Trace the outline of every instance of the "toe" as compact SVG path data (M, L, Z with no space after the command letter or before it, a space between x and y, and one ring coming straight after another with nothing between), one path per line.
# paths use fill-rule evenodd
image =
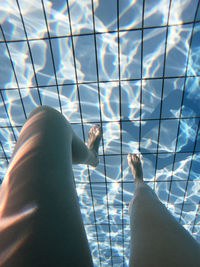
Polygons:
M97 124L94 128L95 132L96 137L97 136L101 135L101 127L98 125Z
M128 154L127 157L128 163L131 167L132 166L136 164L140 163L140 157L136 154Z
M129 166L130 165L132 165L132 161L133 155L132 154L128 154L127 158Z
M133 159L135 162L139 162L140 161L138 156L135 154Z

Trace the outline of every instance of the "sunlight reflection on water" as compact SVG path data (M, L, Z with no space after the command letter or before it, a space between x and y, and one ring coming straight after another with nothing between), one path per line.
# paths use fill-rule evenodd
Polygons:
M127 242L129 237L125 234L129 223L126 209L135 189L126 160L126 156L123 157L123 177L121 173L121 153L138 152L140 143L141 152L144 153L145 177L150 182L156 173L156 193L166 205L169 193L169 182L173 174L173 185L168 207L176 217L180 216L181 206L177 206L183 202L186 185L182 180L190 177L185 202L190 201L190 206L184 205L182 217L183 225L193 223L197 212L199 188L199 164L200 160L198 140L195 155L182 152L193 152L199 122L200 108L199 77L187 78L184 88L184 77L186 73L187 61L189 54L188 75L199 75L200 51L198 42L200 33L200 24L196 22L190 52L189 49L193 28L192 24L172 26L193 20L198 1L172 1L167 40L166 55L165 59L166 27L142 29L142 0L119 2L119 26L120 30L135 29L134 31L121 31L118 38L117 32L107 32L117 30L117 10L116 1L94 1L96 31L103 32L95 36L97 53L95 58L95 40L93 34L93 21L91 0L79 1L69 0L70 16L72 28L70 30L67 1L44 1L45 15L40 0L29 1L20 0L19 4L28 38L33 39L27 42L16 1L8 0L2 3L0 21L7 41L25 40L21 42L9 42L8 46L15 71L15 76L9 60L9 55L4 42L0 43L0 58L5 64L2 70L1 88L13 90L1 91L9 116L8 122L2 101L0 108L2 109L1 125L6 126L11 124L17 126L25 124L25 118L20 98L24 101L26 116L40 104L40 95L42 104L50 105L59 110L59 101L61 101L63 114L72 123L81 123L80 109L81 107L83 122L100 122L100 112L103 122L104 147L100 149L100 155L105 154L106 167L104 169L104 158L100 156L100 164L96 170L90 169L90 180L100 182L89 187L88 169L84 166L74 166L74 174L82 211L85 224L94 223L92 204L93 200L97 224L110 223L114 225L124 220L124 230L107 231L101 227L98 231L100 237L109 237L103 248L97 249L93 243L96 239L93 227L86 227L94 259L99 264L98 257L110 262L110 238L115 240L116 236L124 235L124 241ZM144 26L149 27L167 24L169 0L145 1ZM0 133L6 155L11 156L15 141L11 129L1 128ZM112 242L113 255L123 258L123 246L120 240ZM75 130L81 138L82 130L78 125L73 125ZM156 154L148 155L157 152L166 154L159 154L155 173ZM83 125L86 134L92 123ZM172 169L175 152L181 152L175 159L174 169ZM171 77L162 83L162 75ZM199 236L200 230L195 228L194 235ZM143 53L142 70L141 74L141 48ZM0 173L4 174L4 163L2 163ZM48 34L52 37L63 37L48 40ZM162 109L160 129L159 124L161 105ZM111 10L112 15L100 10ZM119 92L119 73L121 80L121 87ZM128 182L121 187L121 180ZM129 261L125 253L125 264ZM182 119L179 128L180 111ZM77 87L76 82L84 83ZM193 163L189 174L191 159ZM163 99L161 103L162 89L163 87ZM180 75L184 76L181 78L173 78ZM17 87L24 87L19 92ZM72 40L71 33L76 35ZM46 14L47 26L44 20ZM146 78L141 83L141 77ZM99 89L96 83L99 79ZM122 133L122 148L120 135ZM116 262L118 267L122 262ZM0 34L0 40L4 39ZM141 40L143 34L143 46Z

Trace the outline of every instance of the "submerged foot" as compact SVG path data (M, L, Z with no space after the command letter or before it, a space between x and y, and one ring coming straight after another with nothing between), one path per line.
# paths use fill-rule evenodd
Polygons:
M128 154L127 158L129 166L130 166L134 177L135 178L135 182L139 181L143 181L143 173L142 164L140 158L140 156L135 154Z
M97 166L99 162L98 151L100 143L102 136L102 130L100 126L99 125L95 125L95 126L91 128L88 134L88 145L87 145L89 149L92 153L93 154L93 158L91 164L91 165L95 167Z

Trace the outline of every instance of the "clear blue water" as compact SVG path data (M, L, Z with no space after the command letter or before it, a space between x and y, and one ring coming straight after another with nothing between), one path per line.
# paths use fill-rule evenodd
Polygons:
M45 1L37 0L25 1L6 0L1 3L0 18L0 88L1 92L0 103L0 174L3 179L15 144L22 126L30 112L40 104L49 105L62 112L73 125L75 132L85 140L90 127L98 122L103 124L103 141L100 151L100 165L95 169L84 166L74 166L74 174L84 222L90 244L95 266L128 266L130 233L129 227L128 204L132 197L135 188L126 157L129 152L142 152L144 161L144 175L148 184L155 190L161 200L179 221L200 242L200 216L199 212L200 180L200 136L199 131L200 101L200 10L197 0L146 0L143 7L143 0L98 0L67 1L63 0Z

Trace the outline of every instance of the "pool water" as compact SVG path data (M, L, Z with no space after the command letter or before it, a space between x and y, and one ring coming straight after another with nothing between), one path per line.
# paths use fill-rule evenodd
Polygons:
M135 188L126 157L129 152L141 152L143 156L145 181L154 189L160 199L184 227L200 242L200 215L199 211L200 197L200 45L200 9L198 0L108 0L84 0L80 1L70 0L6 0L1 3L0 18L0 149L0 178L3 179L21 128L32 110L40 105L49 105L62 112L72 124L74 131L86 142L87 134L91 126L98 123L103 126L103 139L100 150L100 165L95 169L83 165L73 166L75 180L83 218L95 266L128 266L130 243L130 235L128 205L133 195Z

